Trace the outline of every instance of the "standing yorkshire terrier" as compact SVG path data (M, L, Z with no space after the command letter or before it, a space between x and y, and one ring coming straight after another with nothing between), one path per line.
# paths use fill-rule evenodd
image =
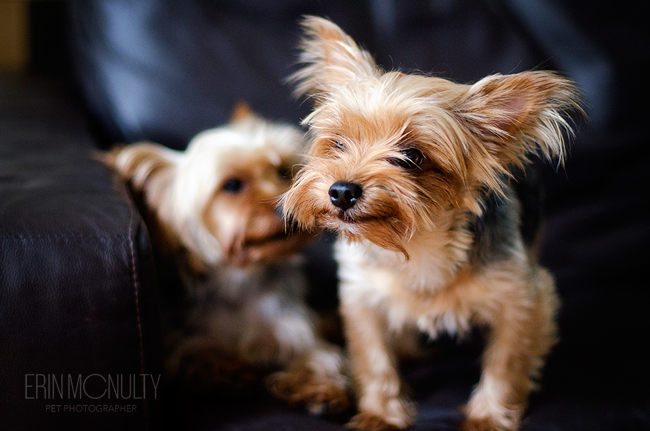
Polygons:
M186 151L178 152L153 143L139 143L127 146L113 153L108 160L142 200L144 213L157 252L177 266L184 289L181 300L186 309L182 315L181 328L167 336L168 352L166 367L168 374L191 388L224 390L228 393L249 387L261 373L277 370L266 379L271 392L280 398L316 413L336 413L348 406L346 379L341 372L342 359L338 348L326 342L317 332L315 319L304 298L306 286L298 254L305 242L305 235L287 235L284 222L276 208L280 196L289 189L291 168L298 162L303 136L294 126L272 124L256 116L244 105L239 105L229 125L200 133L190 142Z
M481 377L465 409L467 417L461 428L468 430L516 430L545 358L556 339L555 315L559 305L551 275L537 263L521 233L521 207L511 179L528 164L528 156L539 150L546 157L564 158L563 132L570 130L565 115L577 107L577 91L570 82L548 71L489 76L472 85L459 85L443 79L380 70L369 55L336 25L320 17L307 17L303 24L306 32L301 60L307 65L294 75L300 93L312 95L316 109L304 120L311 132L310 158L283 199L285 213L303 227L321 226L336 230L341 235L335 251L339 266L341 307L359 411L350 424L358 429L377 430L409 427L415 413L403 394L394 352L408 334L421 330L433 337L441 331L462 335L474 324L489 328Z

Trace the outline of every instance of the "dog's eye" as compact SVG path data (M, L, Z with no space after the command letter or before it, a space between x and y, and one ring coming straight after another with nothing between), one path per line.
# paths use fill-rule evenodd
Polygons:
M244 187L244 183L241 179L234 177L228 179L223 183L222 190L228 193L235 194L239 193L243 188Z
M401 167L405 169L413 169L417 168L421 166L425 159L424 155L419 150L415 148L410 147L405 149L401 150L402 157L398 158L392 158L390 162L395 165Z
M292 167L290 166L281 166L277 168L277 174L280 179L284 181L289 181L293 178L293 174Z
M341 141L338 140L334 141L334 146L338 149L340 150L345 149L345 144Z

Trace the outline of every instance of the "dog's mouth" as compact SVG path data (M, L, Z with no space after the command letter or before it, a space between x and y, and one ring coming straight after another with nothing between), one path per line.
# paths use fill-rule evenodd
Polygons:
M244 266L257 263L268 263L280 261L297 252L308 243L312 236L306 233L300 232L287 232L283 227L266 235L260 236L258 235L246 237L232 244L228 253L229 259L231 263L237 266Z
M292 236L283 229L280 229L275 232L271 234L261 237L251 237L244 239L243 244L244 248L265 246L263 245L275 242L283 242L288 240Z
M358 218L355 217L347 211L342 210L338 210L336 214L336 218L340 221L346 223L355 224L358 222Z
M335 214L330 214L324 221L324 226L337 232L347 241L356 242L363 240L367 240L377 245L382 248L402 253L408 257L408 254L403 245L408 242L409 230L402 220L394 214L348 214L344 212L338 212Z
M335 213L335 217L337 220L346 224L361 224L371 222L376 222L390 219L392 217L389 215L383 215L363 214L347 211L340 210Z

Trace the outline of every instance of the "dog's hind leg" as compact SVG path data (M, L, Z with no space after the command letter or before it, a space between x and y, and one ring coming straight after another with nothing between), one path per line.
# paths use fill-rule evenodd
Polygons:
M296 407L306 409L313 414L325 414L334 415L342 413L350 407L348 391L348 379L344 373L345 361L340 348L332 344L319 340L314 347L294 357L285 369L271 374L266 380L267 387L272 395Z

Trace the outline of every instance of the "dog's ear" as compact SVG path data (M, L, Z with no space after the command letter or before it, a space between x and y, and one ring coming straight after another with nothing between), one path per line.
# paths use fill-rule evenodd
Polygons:
M332 86L345 85L356 81L363 77L376 75L378 71L376 64L368 52L359 48L353 40L335 24L325 19L313 16L306 16L301 23L305 34L300 45L302 50L299 60L306 65L288 79L297 83L296 94L317 94L329 91Z
M479 138L484 147L485 156L494 159L502 166L522 163L530 153L541 152L547 159L558 159L561 164L566 152L564 141L566 133L572 133L569 122L570 114L575 111L582 113L578 90L570 81L554 73L537 71L510 75L495 75L486 77L469 88L459 110L465 124L469 126Z
M241 121L254 116L254 114L248 103L245 101L239 101L234 107L230 117L230 122L236 122Z
M147 142L142 142L123 147L114 152L112 158L112 166L125 181L129 182L131 188L134 192L143 194L148 206L156 207L162 204L161 200L165 199L174 174L174 169L181 153L167 148L158 144Z
M146 222L159 253L163 255L171 255L178 247L178 242L174 220L173 184L176 173L176 167L180 158L183 153L175 151L158 144L147 142L141 142L113 150L105 160L127 182L138 200L144 205Z

